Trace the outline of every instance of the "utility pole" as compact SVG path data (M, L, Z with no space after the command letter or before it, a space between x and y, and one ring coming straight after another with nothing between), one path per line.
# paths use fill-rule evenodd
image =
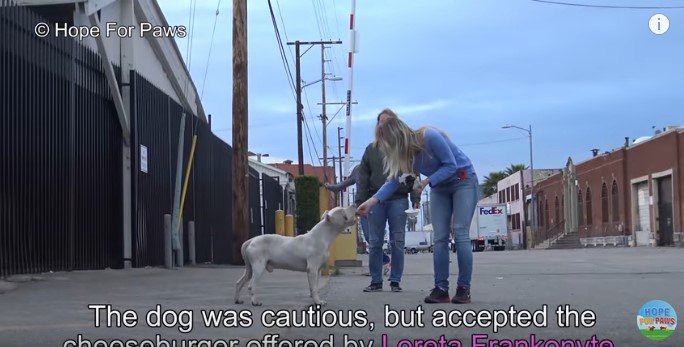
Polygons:
M341 134L341 130L345 128L341 127L337 127L338 135L338 158L340 162L339 163L339 177L340 183L343 179L343 174L342 155ZM343 194L340 194L340 206L344 205L343 204L343 199L342 201Z
M247 239L249 227L248 160L248 77L247 54L247 0L233 0L233 79L232 114L233 128L232 132L233 154L233 198L232 202L233 214L233 264L240 265L244 263L241 254L241 246Z
M296 65L296 78L297 118L298 166L298 175L304 175L304 165L303 144L302 133L303 111L303 106L301 102L302 85L301 74L301 68L300 59L309 49L315 45L341 44L341 41L324 41L304 42L298 41L286 43L289 45L295 45ZM300 45L306 45L311 46L305 52L300 54ZM322 76L322 83L325 79L324 73Z
M302 130L303 113L302 115L303 107L301 100L302 89L301 80L300 55L300 42L296 40L295 44L296 58L296 91L297 113L297 130L298 152L298 173L300 176L304 175L304 164Z
M333 167L333 173L335 173L337 171L336 166L336 156L333 156L331 159ZM336 183L336 181L334 177L333 178L333 183Z
M327 120L326 109L325 86L325 81L326 77L325 70L325 45L321 45L321 73L322 95L322 112L321 116L322 126L323 165L324 178L327 182L328 179L327 174ZM334 176L333 179L334 182Z

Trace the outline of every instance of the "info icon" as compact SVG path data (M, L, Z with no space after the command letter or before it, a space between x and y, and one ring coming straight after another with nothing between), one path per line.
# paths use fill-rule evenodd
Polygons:
M649 302L642 306L638 313L637 320L638 328L645 337L655 341L664 340L674 333L677 325L677 316L673 307L667 302L659 300L655 300Z
M665 15L661 14L653 15L649 21L649 27L652 32L657 35L661 35L667 32L669 28L670 24L669 19Z

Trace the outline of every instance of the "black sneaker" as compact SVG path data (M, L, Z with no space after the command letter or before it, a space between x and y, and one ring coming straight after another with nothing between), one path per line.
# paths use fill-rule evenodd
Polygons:
M427 303L448 303L449 301L449 296L448 292L441 289L437 287L435 287L431 292L429 296L425 297L424 302Z
M403 291L401 287L400 287L398 282L391 282L390 285L391 291L394 292L401 292Z
M470 288L468 287L463 287L459 286L458 288L457 286L457 291L456 295L452 298L451 302L455 304L464 304L471 303Z
M382 291L382 283L371 283L369 286L363 289L364 292L378 292Z

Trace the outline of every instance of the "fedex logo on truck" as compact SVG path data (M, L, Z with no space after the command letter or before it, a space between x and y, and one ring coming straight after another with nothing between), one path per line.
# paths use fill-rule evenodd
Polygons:
M480 207L479 210L479 214L482 215L499 215L504 213L502 208L500 208L495 206L493 207Z

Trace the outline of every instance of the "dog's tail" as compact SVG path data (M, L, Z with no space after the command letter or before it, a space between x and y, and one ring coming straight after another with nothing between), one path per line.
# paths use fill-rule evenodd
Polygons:
M241 247L241 254L243 259L245 263L245 271L243 275L236 284L235 299L235 304L241 304L242 302L239 297L240 297L240 292L245 284L251 279L252 275L252 269L250 260L247 254L246 250L252 240L250 239L243 243Z
M250 240L245 241L241 247L241 254L247 268L247 269L251 269L251 264L246 251L247 247L251 244L252 240L253 239L248 239Z

